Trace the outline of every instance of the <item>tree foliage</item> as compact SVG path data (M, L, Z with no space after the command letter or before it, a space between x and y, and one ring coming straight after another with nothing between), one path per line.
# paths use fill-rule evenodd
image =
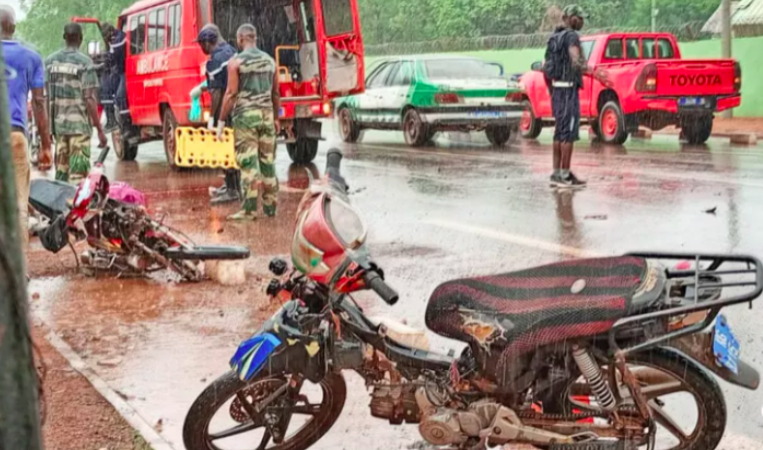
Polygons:
M359 0L365 42L369 44L427 41L444 38L526 34L547 31L553 16L549 11L560 9L569 4L578 4L591 14L586 26L590 28L615 27L648 27L651 22L651 0ZM22 0L28 16L18 27L22 37L34 45L45 55L61 47L63 27L75 16L97 17L103 20L113 21L123 9L135 0ZM692 21L707 19L718 6L720 0L656 0L659 11L658 26L676 26ZM85 26L88 40L97 39L94 26Z

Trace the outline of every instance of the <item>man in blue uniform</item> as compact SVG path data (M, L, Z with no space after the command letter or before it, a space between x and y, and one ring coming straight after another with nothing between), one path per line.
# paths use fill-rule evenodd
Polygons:
M109 114L114 115L115 107L118 112L119 122L123 134L126 138L133 132L132 125L127 99L125 72L126 46L127 38L126 34L109 23L104 23L101 27L101 32L104 39L109 45L109 64L111 71L111 77L109 81L109 88L113 94L114 102L111 106L111 113L109 113L108 104L104 103L104 108L107 114L107 121L111 121Z
M602 69L595 71L589 67L581 49L580 39L578 33L582 28L587 15L578 5L569 5L563 9L564 25L557 28L549 39L545 57L544 70L551 94L552 109L555 121L555 127L553 147L553 173L550 180L552 186L577 188L585 186L586 182L577 178L570 169L574 143L579 140L580 112L579 91L583 86L583 76L590 76L608 86L610 85L607 73Z
M219 118L223 99L228 83L228 72L227 68L229 60L237 53L235 49L221 38L219 28L213 24L208 24L200 32L196 41L209 58L206 65L207 85L212 101L211 115L209 125L209 129L216 129ZM240 172L235 169L225 170L225 185L211 192L213 205L240 201Z

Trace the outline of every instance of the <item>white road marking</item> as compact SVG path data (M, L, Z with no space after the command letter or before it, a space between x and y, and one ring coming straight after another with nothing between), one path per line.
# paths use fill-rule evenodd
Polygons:
M49 343L65 358L72 368L86 378L99 394L104 397L125 420L131 426L143 437L153 450L175 450L170 443L166 440L126 401L118 394L64 341L55 333L55 332L51 331L45 336ZM48 330L53 330L41 318L36 317Z
M508 233L487 228L439 219L431 219L424 222L431 225L481 236L531 248L576 257L599 257L604 255L597 252L586 250L545 241L520 235Z

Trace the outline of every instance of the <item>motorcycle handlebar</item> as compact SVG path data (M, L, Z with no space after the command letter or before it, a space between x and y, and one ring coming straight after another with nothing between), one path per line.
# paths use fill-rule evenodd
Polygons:
M374 271L368 271L364 276L364 281L367 287L377 293L388 305L395 305L399 299L399 294L383 280L379 274Z

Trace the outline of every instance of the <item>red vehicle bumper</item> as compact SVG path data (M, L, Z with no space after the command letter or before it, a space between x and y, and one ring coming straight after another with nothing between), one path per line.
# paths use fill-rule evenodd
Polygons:
M650 98L646 97L642 99L641 110L663 111L668 113L677 114L679 109L678 104L678 98ZM718 97L716 103L715 112L719 112L740 106L741 102L741 95L737 94L737 95Z

